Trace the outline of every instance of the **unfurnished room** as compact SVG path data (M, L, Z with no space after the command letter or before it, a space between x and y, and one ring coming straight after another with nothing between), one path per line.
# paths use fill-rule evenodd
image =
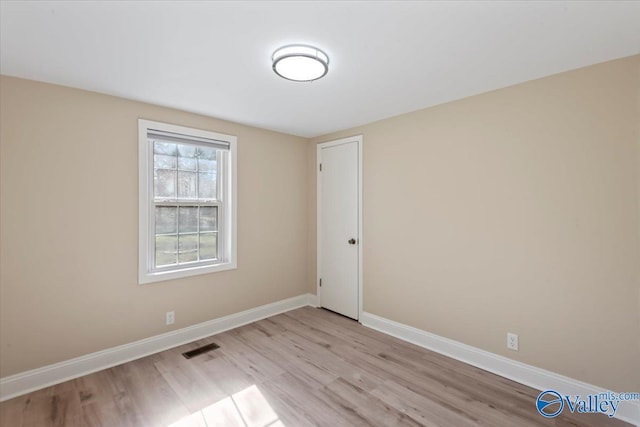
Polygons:
M640 1L0 1L0 426L5 427L304 427L308 426L555 427L640 427Z

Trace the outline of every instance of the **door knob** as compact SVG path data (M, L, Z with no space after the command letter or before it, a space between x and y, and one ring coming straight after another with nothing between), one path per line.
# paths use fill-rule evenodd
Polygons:
M348 240L348 243L351 245L355 245L356 243L356 239L352 238Z

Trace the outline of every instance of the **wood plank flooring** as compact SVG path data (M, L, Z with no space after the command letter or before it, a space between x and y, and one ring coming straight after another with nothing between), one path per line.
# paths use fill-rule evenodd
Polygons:
M306 307L273 317L202 340L28 394L0 404L0 425L4 427L87 426L117 427L122 426L202 427L221 426L258 427L351 426L446 426L460 427L483 426L629 426L602 415L565 415L552 419L543 419L534 408L538 391L364 327L353 321L325 310ZM212 342L217 343L221 348L188 360L180 354Z

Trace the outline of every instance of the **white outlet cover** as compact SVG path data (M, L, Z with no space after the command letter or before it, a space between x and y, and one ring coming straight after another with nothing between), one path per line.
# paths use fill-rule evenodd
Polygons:
M507 333L507 348L511 350L518 351L519 347L518 339L518 335L513 333Z
M175 323L175 312L173 311L168 311L170 312L166 312L166 325L170 325Z

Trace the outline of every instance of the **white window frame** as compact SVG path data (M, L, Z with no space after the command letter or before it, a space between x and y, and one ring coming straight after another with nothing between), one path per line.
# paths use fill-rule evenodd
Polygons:
M139 175L139 256L138 279L140 285L144 284L233 269L237 268L237 140L235 136L143 119L138 119L138 125L139 133L138 137ZM202 138L229 143L228 159L223 167L217 170L224 174L222 193L223 197L219 211L219 221L218 226L219 236L222 240L219 245L222 251L219 263L195 266L176 265L173 269L164 268L159 271L154 271L155 212L151 209L154 205L153 170L154 166L153 151L153 144L149 142L148 135L149 130L155 130L183 135L187 137Z

